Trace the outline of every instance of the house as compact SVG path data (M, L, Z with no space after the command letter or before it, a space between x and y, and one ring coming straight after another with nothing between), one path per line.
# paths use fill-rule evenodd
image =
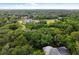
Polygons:
M58 20L63 20L63 17L58 17Z
M24 22L28 23L33 21L31 20L33 19L28 18L30 19L24 19Z
M29 23L32 22L32 19L27 16L24 16L23 19L24 24L25 23Z

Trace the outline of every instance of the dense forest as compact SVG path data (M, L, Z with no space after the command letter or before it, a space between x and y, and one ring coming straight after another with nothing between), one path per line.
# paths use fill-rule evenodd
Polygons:
M37 9L39 10L35 9L37 10L0 10L0 17L5 17L15 15L19 17L24 15L28 15L30 18L35 19L53 19L51 18L55 19L59 17L64 17L69 16L74 14L75 15L79 15L78 12L79 14L79 10L59 10L61 9L57 10L59 9L55 10L46 10L40 9L42 10Z
M79 55L79 10L0 10L0 55L43 55L45 54L42 48L46 46L58 47L65 46L69 51L71 55ZM24 18L26 16L31 19L35 21L29 22L24 23L25 18L24 20L23 16ZM39 20L39 22L34 22L37 20Z

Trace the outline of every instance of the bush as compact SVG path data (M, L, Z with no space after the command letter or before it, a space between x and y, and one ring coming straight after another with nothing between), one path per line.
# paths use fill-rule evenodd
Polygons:
M26 38L22 35L24 34L22 34L18 36L14 42L14 43L17 47L18 45L21 46L25 45L27 42Z
M11 48L10 51L12 55L27 55L31 54L33 50L32 46L31 46L28 44L27 44L23 46L16 46L15 48Z
M43 34L41 36L41 46L48 45L50 45L52 42L53 36L52 38L51 34L45 34L47 35Z
M34 50L32 54L35 55L44 55L45 53L41 50L37 49L39 50Z
M70 24L64 31L65 34L71 34L69 33L73 32L73 28Z
M27 23L25 24L26 28L33 29L38 29L43 27L47 27L47 25L42 23Z
M15 30L19 27L17 25L19 24L15 25L17 24L11 24L9 27L9 29L14 30Z
M68 36L65 38L66 42L65 44L67 45L65 45L69 50L71 54L76 54L76 45L75 40L70 36Z
M79 54L79 31L74 31L76 32L72 32L71 35L72 37L75 41L75 50L76 48L75 52L77 53L74 54ZM73 51L72 50L72 52L73 52Z
M5 55L10 54L9 49L9 43L5 44L7 45L4 45L1 51L1 54Z
M8 19L6 18L0 18L0 27L1 27L7 24Z
M46 20L40 20L40 24L46 24Z
M78 41L79 41L79 31L76 31L71 33L72 38Z
M76 46L75 44L76 48L76 54L79 55L79 41L76 41Z

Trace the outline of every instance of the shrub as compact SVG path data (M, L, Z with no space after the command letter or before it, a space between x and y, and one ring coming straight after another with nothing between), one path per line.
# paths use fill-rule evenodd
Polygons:
M76 54L79 55L79 41L76 41L76 46L75 44L76 48Z
M45 53L41 50L37 49L39 50L34 50L32 54L35 55L44 55Z
M31 46L28 44L27 44L23 46L16 46L15 48L11 48L10 51L12 55L27 55L31 54L33 50L32 46Z
M71 34L69 33L73 32L73 28L70 24L64 31L65 34Z
M52 38L51 34L45 34L47 35L43 34L41 36L40 42L41 46L51 45L53 37Z
M9 49L9 43L5 44L7 45L4 45L1 51L1 54L5 55L10 54Z
M18 46L22 46L26 44L27 42L26 38L22 35L24 34L19 35L16 39L15 41L14 39L14 43L16 46L20 45Z
M75 40L70 36L68 36L65 38L66 42L65 44L67 45L65 45L69 50L71 54L76 54L76 45Z
M78 41L79 41L79 31L76 31L71 33L72 38Z

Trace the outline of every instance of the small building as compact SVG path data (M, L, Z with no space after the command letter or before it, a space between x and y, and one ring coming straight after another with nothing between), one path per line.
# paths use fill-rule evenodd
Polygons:
M63 20L63 17L58 17L58 20Z
M30 19L24 19L24 22L28 23L33 21L31 20L33 19L28 18Z
M29 23L32 22L32 19L27 16L24 16L23 19L24 24L25 23Z

